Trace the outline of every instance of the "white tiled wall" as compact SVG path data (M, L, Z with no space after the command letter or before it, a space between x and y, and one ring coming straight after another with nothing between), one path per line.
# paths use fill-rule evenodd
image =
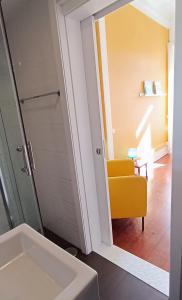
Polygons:
M32 143L35 161L36 169L34 173L37 190L41 208L42 215L45 226L62 237L80 247L80 243L76 215L74 204L74 196L68 156L68 152L62 113L61 106L61 99L57 100L55 96L43 98L35 103L28 102L30 103L23 105L23 114L28 137Z
M68 145L65 133L64 114L62 105L63 97L53 96L45 97L34 100L21 105L28 140L31 140L35 159L36 169L34 173L38 195L44 226L80 248L80 236L78 230L78 222L76 212L70 164L68 156ZM51 35L51 28L49 16L48 0L16 0L12 1L4 0L3 5L4 14L17 83L19 96L21 98L58 90L59 88L56 67L56 63Z

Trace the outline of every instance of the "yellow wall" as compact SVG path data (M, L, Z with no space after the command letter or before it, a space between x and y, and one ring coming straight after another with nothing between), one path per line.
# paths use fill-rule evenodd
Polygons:
M109 76L111 96L111 104L113 128L116 131L113 135L115 156L116 159L121 158L127 155L127 149L133 147L138 147L140 153L140 149L149 151L149 148L157 148L164 144L167 140L167 96L159 97L139 97L139 94L142 89L142 82L145 80L161 80L163 93L167 93L167 56L168 30L158 24L131 6L128 5L105 17L108 58Z

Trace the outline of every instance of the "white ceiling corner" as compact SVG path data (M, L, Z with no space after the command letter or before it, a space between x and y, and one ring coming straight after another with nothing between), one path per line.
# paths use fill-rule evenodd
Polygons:
M137 9L144 13L146 15L154 20L163 26L170 29L174 28L175 12L175 0L135 0L130 4L133 6ZM59 3L62 4L65 12L72 10L90 1L91 0L59 0ZM97 0L100 1L105 1L103 0Z
M174 24L175 8L175 0L135 0L130 4L133 6L163 26L167 28L172 28Z

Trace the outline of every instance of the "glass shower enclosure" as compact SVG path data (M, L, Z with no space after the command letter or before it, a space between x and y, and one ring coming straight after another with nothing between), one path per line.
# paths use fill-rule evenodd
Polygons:
M7 40L3 19L2 10L1 8L0 21L0 235L22 223L26 223L38 231L42 233L42 225L40 213L34 181L32 173L32 164L31 149L28 148L28 141L26 140L18 98L15 80Z

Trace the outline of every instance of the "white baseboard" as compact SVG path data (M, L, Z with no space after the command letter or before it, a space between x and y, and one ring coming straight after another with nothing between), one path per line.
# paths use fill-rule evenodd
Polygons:
M163 144L165 145L157 149L153 150L153 162L155 162L160 159L164 156L168 154L169 153L168 144L168 143L165 144Z

